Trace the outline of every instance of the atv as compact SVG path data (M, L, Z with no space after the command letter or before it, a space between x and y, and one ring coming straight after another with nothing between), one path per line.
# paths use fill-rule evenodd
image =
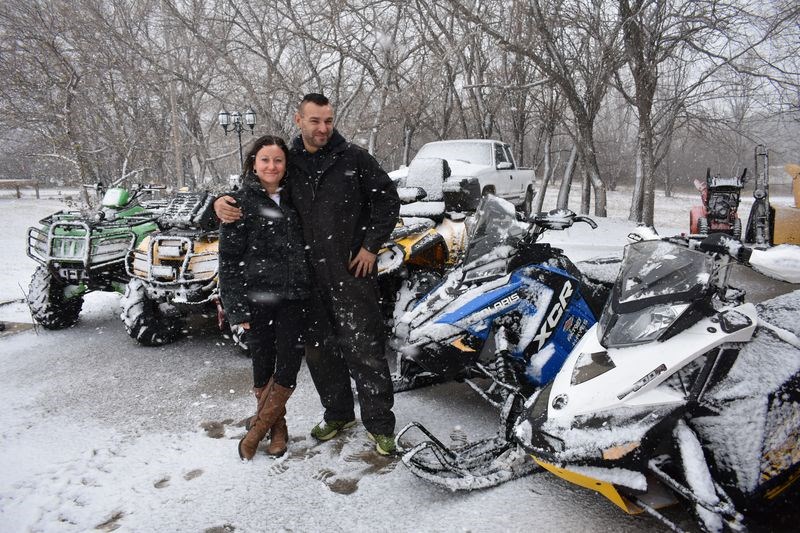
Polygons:
M119 180L108 189L101 183L91 186L102 199L97 211L60 211L40 220L40 227L30 227L27 232L27 255L39 263L30 282L27 300L33 319L47 329L62 329L77 323L85 294L92 291L122 291L129 278L124 267L124 259L129 250L157 228L155 220L164 203L159 201L141 202L141 195L165 188L153 185L135 185L129 189L117 187Z
M460 263L466 247L468 225L471 221L469 214L474 212L480 199L479 183L474 178L455 180L450 179L450 171L447 160L433 158L429 159L416 159L409 168L402 187L397 188L402 203L399 220L388 241L378 253L378 280L384 317L388 327L393 326L421 295L425 294L440 281L445 272Z
M213 211L214 196L206 192L178 192L158 219L159 230L141 241L126 257L125 267L130 278L121 301L121 318L129 335L143 345L158 346L174 342L184 330L184 321L189 315L211 310L216 313L220 328L225 328L224 317L218 293L218 246L219 242L218 223Z

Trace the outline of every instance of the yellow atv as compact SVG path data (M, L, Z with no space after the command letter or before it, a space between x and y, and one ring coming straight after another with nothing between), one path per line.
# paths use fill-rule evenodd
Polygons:
M121 318L129 335L143 345L156 346L174 342L184 330L186 316L208 311L217 314L221 328L224 324L218 293L218 223L214 215L212 204L214 196L208 193L179 192L158 219L160 230L151 234L129 253L126 259L126 269L130 279L121 302Z
M384 246L378 256L378 278L381 294L384 317L388 324L392 324L421 296L425 294L438 283L445 271L461 262L467 240L468 226L472 219L467 215L474 211L480 198L480 187L477 179L448 180L450 173L447 161L442 159L417 159L413 160L404 182L399 184L398 191L402 202L399 220L388 242Z

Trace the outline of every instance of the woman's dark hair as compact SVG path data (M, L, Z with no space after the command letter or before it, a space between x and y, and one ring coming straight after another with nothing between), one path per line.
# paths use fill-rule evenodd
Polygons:
M284 153L287 165L287 173L288 169L289 150L284 140L280 137L272 135L264 135L255 141L247 153L244 163L242 178L243 178L252 173L254 174L254 163L256 155L261 148L273 145L278 146Z

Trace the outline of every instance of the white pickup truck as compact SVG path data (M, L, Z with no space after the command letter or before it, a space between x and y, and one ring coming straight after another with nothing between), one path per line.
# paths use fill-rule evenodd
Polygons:
M517 167L508 144L493 140L470 139L431 142L422 146L409 166L389 173L393 179L404 180L412 168L419 167L423 160L438 159L446 159L450 172L447 182L458 182L465 179L477 179L481 194L491 193L510 201L527 214L531 211L532 201L535 194L534 185L534 170Z

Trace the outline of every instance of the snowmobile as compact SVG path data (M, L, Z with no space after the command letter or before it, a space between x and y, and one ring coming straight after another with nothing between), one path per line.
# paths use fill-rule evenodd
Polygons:
M139 243L148 234L158 228L154 221L165 203L158 201L140 201L143 194L163 189L161 185L134 185L129 189L118 187L122 180L117 180L108 188L102 183L91 186L101 199L99 207L96 211L63 210L42 219L39 227L29 227L27 233L27 255L39 263L30 282L27 300L33 319L47 329L59 329L69 327L77 322L82 307L84 295L92 291L123 291L128 279L123 260L129 249Z
M460 262L464 254L467 238L467 226L470 222L469 214L474 211L480 198L479 184L476 179L449 180L450 170L446 159L416 159L409 168L403 184L397 189L401 199L400 218L389 239L378 255L378 280L384 317L388 325L392 326L413 303L440 281L443 274Z
M219 242L218 223L213 211L214 196L206 192L178 192L158 219L160 229L141 241L138 246L127 254L125 266L130 279L121 302L121 318L129 335L143 345L157 346L175 342L184 328L184 321L188 315L212 310L217 316L219 327L225 329L224 313L218 295L218 246Z
M523 475L524 469L513 473L496 471L489 463L514 447L507 434L526 397L553 379L574 345L595 322L604 301L603 286L593 286L560 250L538 240L546 230L565 230L578 221L596 228L595 221L567 210L557 210L536 215L528 221L519 221L511 203L490 195L480 203L463 265L452 270L438 286L402 317L396 329L405 330L395 335L406 340L398 359L394 382L396 392L452 379L464 380L487 401L502 410L503 428L496 438L469 444L458 450L448 449L422 426L414 422L399 432L397 442L406 452L403 460L417 475L452 488L476 488L498 483L505 475ZM414 426L429 438L412 449L399 439Z
M737 239L742 238L742 223L738 215L741 191L745 182L747 170L746 167L741 175L728 178L724 178L718 175L712 176L708 168L705 181L694 180L694 184L701 194L702 205L692 207L690 213L690 233L695 234L706 235L719 232L726 233Z
M629 513L650 513L678 532L680 528L659 510L682 499L689 503L706 531L741 530L745 525L743 514L787 494L800 475L800 328L800 290L758 304L744 303L744 292L729 285L727 279L732 257L774 277L780 278L780 262L791 265L785 258L771 258L771 251L749 250L727 235L713 234L702 240L683 237L635 242L626 247L621 271L600 319L577 344L551 384L535 394L527 401L514 431L517 442L547 470L568 481L598 492ZM784 280L800 282L800 249L795 250L794 264L784 271Z

